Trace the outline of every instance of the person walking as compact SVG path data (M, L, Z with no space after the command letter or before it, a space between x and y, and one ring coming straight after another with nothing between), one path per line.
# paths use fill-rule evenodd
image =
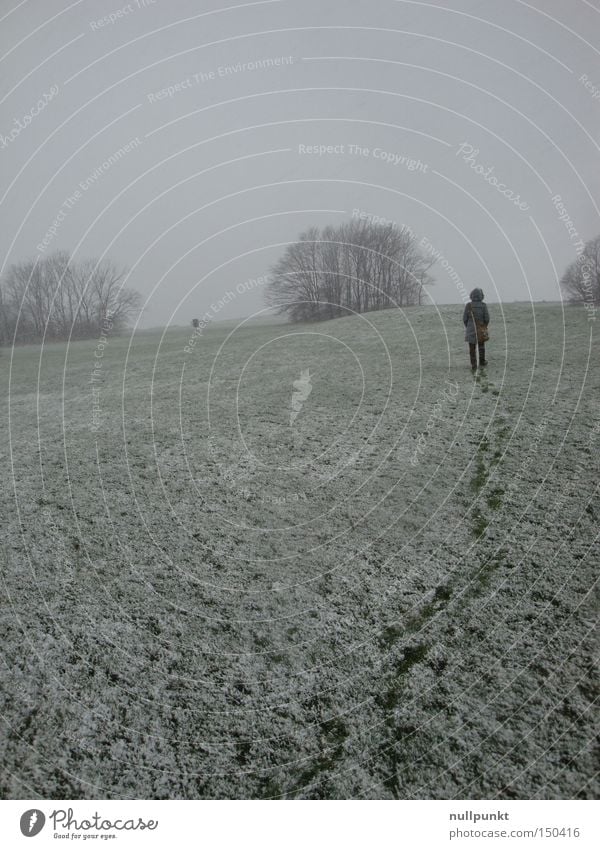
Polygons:
M469 350L471 367L474 372L477 368L477 359L476 352L478 348L479 366L483 367L487 365L485 353L485 342L488 338L487 327L489 323L489 312L484 300L484 294L481 288L475 288L470 293L470 302L464 306L463 321L465 328L465 339L469 344Z

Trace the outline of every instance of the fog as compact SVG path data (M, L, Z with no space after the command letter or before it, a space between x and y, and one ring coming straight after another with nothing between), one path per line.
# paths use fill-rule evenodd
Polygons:
M3 89L0 148L4 223L0 236L3 271L12 263L67 248L76 257L109 257L131 270L127 282L144 296L141 326L182 324L216 306L215 319L245 316L263 308L264 281L272 264L305 227L332 225L362 214L408 226L438 260L428 298L435 303L461 303L461 292L481 285L489 301L560 299L559 277L576 255L577 244L598 234L598 144L600 121L598 51L585 37L598 26L598 11L582 0L496 3L466 0L439 3L282 0L236 4L134 0L128 3L53 2L2 3L1 40Z

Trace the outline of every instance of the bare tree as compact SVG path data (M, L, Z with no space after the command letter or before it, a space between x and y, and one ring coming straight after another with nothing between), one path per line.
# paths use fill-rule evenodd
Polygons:
M600 305L600 235L586 243L584 248L576 260L568 266L561 280L561 286L572 302L579 303L583 302L592 305Z
M0 347L9 344L12 338L14 331L13 317L10 310L2 287L0 287Z
M109 260L85 260L73 261L67 252L56 252L46 257L33 261L26 261L10 266L0 287L0 345L11 341L24 342L94 337L109 326L112 333L123 329L140 308L141 298L137 292L122 285L126 273L120 270Z
M301 234L298 241L289 246L272 270L272 281L267 290L267 302L294 321L310 321L334 318L349 312L365 312L378 309L421 303L425 286L434 282L427 272L435 261L419 250L414 236L405 228L399 229L393 225L375 225L367 221L355 219L336 228L326 227L322 233L315 227Z

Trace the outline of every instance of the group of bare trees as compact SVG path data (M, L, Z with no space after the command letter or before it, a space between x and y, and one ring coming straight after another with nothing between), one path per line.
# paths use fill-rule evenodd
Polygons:
M355 312L364 312L421 303L424 286L433 282L427 271L435 262L420 250L413 234L406 228L401 229L392 224L375 224L367 220L354 219L335 228L330 226L321 231L314 227L301 234L298 241L288 247L273 269L266 295L269 304L294 321L309 321L329 319Z
M587 242L575 261L568 266L561 280L561 286L572 302L585 304L589 306L600 305L600 236Z
M79 260L74 262L67 252L57 252L44 258L21 262L9 267L0 285L0 345L96 337L110 321L111 332L119 332L139 309L141 300L138 293L122 286L124 275L111 261Z
M412 231L389 224L375 224L367 220L354 219L337 227L312 228L301 234L298 241L290 245L272 270L267 293L267 302L294 321L311 321L335 318L353 312L361 312L422 303L424 286L434 281L428 273L435 260L420 249ZM56 252L46 257L10 265L0 285L0 345L98 337L109 321L111 332L120 331L140 309L141 297L136 291L122 285L126 273L109 260L73 260L67 252ZM600 235L589 242L565 271L560 284L573 302L584 302L587 306L600 305L600 240Z

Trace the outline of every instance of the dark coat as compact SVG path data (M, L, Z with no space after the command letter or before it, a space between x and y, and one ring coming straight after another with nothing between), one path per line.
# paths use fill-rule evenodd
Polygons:
M476 320L486 325L490 322L489 313L487 306L484 301L484 294L481 289L477 288L470 293L471 302L465 305L463 316L463 322L465 326L465 341L473 344L477 342L477 337L476 328L471 314L471 310Z

